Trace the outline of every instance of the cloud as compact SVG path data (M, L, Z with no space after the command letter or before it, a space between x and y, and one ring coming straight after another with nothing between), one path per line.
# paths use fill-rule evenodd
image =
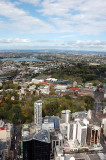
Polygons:
M106 53L106 41L95 40L95 41L90 40L86 41L79 40L73 41L63 41L56 39L58 40L45 40L47 39L38 40L34 41L29 39L20 39L16 38L18 39L0 39L0 48L4 49L3 46L7 46L9 48L7 49L12 49L14 45L14 49L55 49L70 50L74 50L78 51L76 50L87 51L105 51Z
M8 29L12 31L24 32L35 33L48 33L53 31L54 30L53 26L49 24L44 21L39 19L39 18L31 16L29 13L30 12L27 12L22 9L17 8L15 4L15 3L8 2L7 0L1 0L0 3L0 16L2 16L6 18L2 18L0 23L2 23L2 29L4 25L5 30L6 29ZM0 27L1 29L1 25Z
M78 34L85 35L98 35L102 33L102 32L106 32L106 11L105 13L106 5L106 1L102 0L67 0L67 3L66 0L19 0L18 2L14 1L14 3L13 3L8 0L0 0L0 14L2 17L0 20L0 28L2 31L4 27L5 31L7 29L11 31L15 31L18 33L27 33L31 34L40 33L69 33L70 36L73 32L74 32ZM38 12L35 17L35 13L31 12L30 7L28 11L27 11L23 9L24 5L23 3L30 3L34 5L35 7L35 11ZM19 1L21 4L21 8L17 8ZM42 17L42 19L41 19L36 16Z
M85 17L85 16L87 13L89 18L95 17L93 18L101 18L101 14L102 15L104 19L105 15L105 11L106 5L106 1L102 0L92 0L94 1L90 0L67 0L67 3L66 0L44 0L41 5L42 5L42 9L41 9L38 11L43 13L43 15L48 15L64 17L65 15L65 18L71 16L69 15L74 16L72 15L76 16L80 15L80 19L86 18ZM93 12L93 16L92 14Z
M1 38L3 37L7 37L7 39L0 39L0 46L10 46L8 45L15 46L26 46L30 45L34 46L35 44L39 46L52 46L61 47L67 49L67 48L74 49L87 49L106 50L106 42L101 41L97 40L93 41L89 40L90 41L82 41L81 39L105 39L106 29L106 1L102 0L65 0L17 0L19 1L13 0L0 0L0 34ZM68 39L80 39L75 41L68 41ZM12 38L13 37L18 37L19 39L15 38L15 39L10 38L9 40L10 34ZM29 36L29 40L25 38ZM25 8L26 4L29 6ZM29 3L33 5L29 5ZM19 37L23 37L22 39Z
M78 40L76 41L67 41L67 44L78 45L106 45L106 41L102 41L98 40L92 41L91 40L85 41Z
M65 42L62 44L60 45L62 45L67 48L67 47L74 50L90 50L101 51L99 50L103 51L106 51L106 41L102 41L98 40L92 41L91 40L85 41L78 40L76 41L69 41Z
M29 43L31 41L28 39L21 39L17 38L15 39L0 39L0 43Z
M52 23L54 23L57 28L59 28L59 31L62 32L75 32L86 35L96 35L106 31L106 1L102 0L67 0L67 3L66 0L44 0L41 5L42 7L38 12L42 13L43 16L48 16L50 19Z
M64 35L59 38L65 38L74 37L74 35Z
M5 0L1 0L0 3L0 15L3 16L7 17L13 20L15 20L19 17L20 19L20 16L25 16L26 14L26 12L21 9L16 8L14 4Z
M36 42L45 43L51 42L48 40L36 40Z
M36 42L45 43L49 43L56 42L60 42L60 40L58 39L46 40L48 39L42 39L40 40L36 40Z
M20 2L29 3L34 4L32 5L36 5L41 1L39 0L20 0Z

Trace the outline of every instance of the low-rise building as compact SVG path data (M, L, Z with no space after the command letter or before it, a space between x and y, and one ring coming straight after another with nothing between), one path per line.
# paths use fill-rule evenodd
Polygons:
M52 126L52 130L53 128L58 131L59 131L60 125L60 118L57 116L46 116L43 118L43 122L42 125L43 127L43 123L46 128L46 123L49 127L49 123L51 128ZM42 128L42 129L43 129L44 128Z
M2 160L6 160L9 156L10 149L11 145L11 140L13 129L13 125L8 123L4 123L1 119L0 121L0 155L2 158Z
M85 88L92 88L93 86L93 84L91 83L85 83Z
M73 83L73 87L77 87L78 84L75 80Z
M66 92L67 91L67 87L69 86L65 85L56 85L54 88L56 92Z
M24 126L23 124L22 131L22 137L24 137L30 134L30 131L29 126L30 125L26 124Z
M50 86L46 85L47 86L40 86L39 89L42 94L44 94L49 95L50 91Z
M40 82L44 82L44 79L32 79L31 83L32 82L34 84L39 84Z

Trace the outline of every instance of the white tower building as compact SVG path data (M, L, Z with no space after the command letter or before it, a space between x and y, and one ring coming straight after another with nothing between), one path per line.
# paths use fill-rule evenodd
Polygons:
M103 131L105 138L106 136L106 118L104 121L104 126Z
M78 125L77 130L77 139L80 145L82 146L86 145L87 129L87 126L82 122L78 122L77 125Z
M39 100L35 102L34 105L34 120L35 130L37 131L42 129L42 102L43 101Z
M70 122L70 118L71 112L70 110L62 110L61 113L61 117L64 123L69 123Z
M72 122L71 121L70 126L69 139L74 141L75 139L76 141L77 136L76 138L77 134L77 126L76 122Z

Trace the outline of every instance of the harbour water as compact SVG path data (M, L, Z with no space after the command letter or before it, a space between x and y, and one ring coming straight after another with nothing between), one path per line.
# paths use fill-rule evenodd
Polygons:
M42 60L35 58L4 58L0 60L3 61L31 61L29 62L33 61L31 62L38 61L42 61Z

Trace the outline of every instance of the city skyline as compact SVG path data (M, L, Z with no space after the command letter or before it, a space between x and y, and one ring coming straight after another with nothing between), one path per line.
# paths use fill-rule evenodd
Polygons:
M73 50L77 50L100 51L106 51L106 12L105 10L106 6L106 2L102 0L94 0L93 2L90 0L75 0L77 1L71 0L67 0L67 2L64 0L16 0L1 0L0 3L0 50L7 49L33 49L54 49Z

